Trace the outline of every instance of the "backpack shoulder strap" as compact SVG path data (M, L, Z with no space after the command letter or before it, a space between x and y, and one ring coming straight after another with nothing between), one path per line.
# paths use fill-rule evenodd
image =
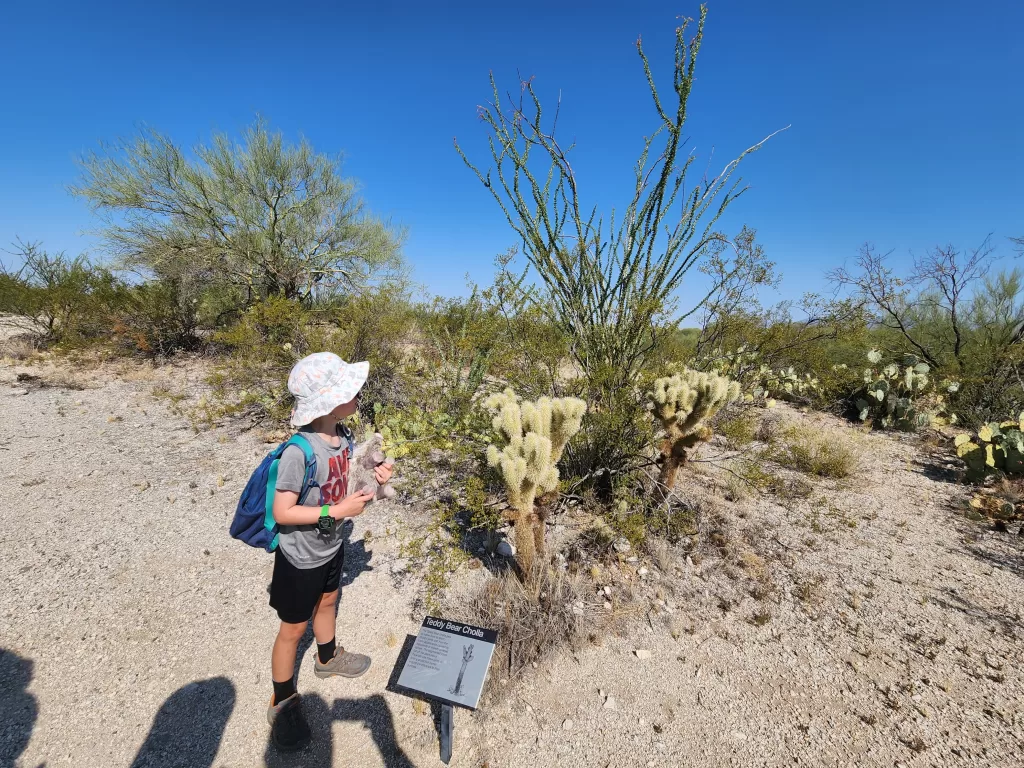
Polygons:
M282 448L283 455L283 449L289 445L295 445L303 451L305 463L305 469L303 483L299 494L300 500L312 486L320 487L315 479L316 475L316 457L312 445L307 438L300 433L295 433L286 442Z

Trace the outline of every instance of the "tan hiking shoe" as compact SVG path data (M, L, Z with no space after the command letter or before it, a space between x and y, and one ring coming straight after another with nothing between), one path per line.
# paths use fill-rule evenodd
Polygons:
M297 751L303 748L310 742L311 736L309 728L302 711L299 694L295 693L277 705L272 698L267 714L267 718L272 730L272 741L276 748L283 752Z
M320 663L319 655L315 655L314 672L317 677L324 678L332 676L341 676L351 678L356 678L366 673L370 667L371 661L369 656L349 652L341 648L337 648L333 658L325 664Z

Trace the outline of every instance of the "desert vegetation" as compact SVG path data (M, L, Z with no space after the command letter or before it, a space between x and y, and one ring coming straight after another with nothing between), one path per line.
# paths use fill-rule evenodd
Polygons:
M554 636L579 644L599 622L628 610L628 591L609 586L640 552L657 560L670 547L694 561L715 552L758 595L772 590L760 542L732 538L721 506L750 493L805 500L852 478L875 457L860 442L867 430L929 440L978 491L969 514L1004 527L1024 517L1018 485L1024 453L1024 272L1000 268L992 241L975 248L936 247L901 274L871 245L829 277L840 298L811 295L798 302L762 307L757 290L783 279L748 226L730 235L719 224L745 191L737 172L748 153L771 150L770 137L752 137L750 146L713 177L694 179L695 155L681 152L707 12L677 30L670 94L661 93L641 44L637 76L651 91L652 126L637 160L628 206L619 213L588 207L556 122L528 80L509 102L492 79L493 100L481 113L493 154L481 161L455 150L507 217L518 246L496 257L493 281L462 298L421 298L402 259L402 229L370 213L337 161L255 122L238 143L221 134L187 152L165 135L149 131L85 157L73 191L94 209L104 233L103 261L50 253L38 242L19 243L17 265L0 275L0 312L16 329L3 343L3 355L28 363L54 357L82 363L131 360L153 365L186 359L204 373L202 394L180 403L198 430L230 423L280 438L288 411L287 372L300 357L322 349L372 365L356 428L382 432L390 455L427 467L443 464L459 482L455 492L437 504L429 531L402 544L408 559L422 567L429 606L442 599L451 571L486 559L492 578L466 605L507 632L509 675L545 655ZM548 529L571 506L586 522L576 539L549 538ZM678 306L679 288L695 273L708 278L710 289L693 307ZM847 430L774 418L781 411L802 416L829 414L846 420ZM858 522L845 512L831 512L847 528ZM812 605L815 585L805 581L801 592ZM766 608L751 620L760 626L771 620ZM484 556L464 542L481 539Z

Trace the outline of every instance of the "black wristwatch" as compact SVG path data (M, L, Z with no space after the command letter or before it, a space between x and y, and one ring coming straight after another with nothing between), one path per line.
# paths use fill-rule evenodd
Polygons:
M335 523L334 519L330 514L330 505L324 504L321 509L321 513L316 525L321 532L328 533L332 531Z

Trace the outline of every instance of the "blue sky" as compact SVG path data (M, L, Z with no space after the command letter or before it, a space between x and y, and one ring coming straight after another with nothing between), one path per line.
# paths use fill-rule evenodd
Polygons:
M345 172L359 179L370 208L409 227L406 252L418 279L436 294L463 293L466 273L485 283L492 273L492 256L517 242L498 208L451 148L454 135L479 162L486 162L485 131L475 109L489 97L488 72L493 69L500 85L515 88L517 71L532 77L549 103L561 91L561 131L577 140L574 162L586 202L608 208L626 198L641 137L656 125L633 42L641 34L657 78L668 88L675 17L698 14L696 2L424 3L253 2L23 2L7 7L0 33L0 90L5 106L0 132L0 245L20 236L58 250L97 252L89 211L64 190L76 178L75 157L146 122L186 145L205 140L213 130L239 132L259 113L290 137L305 136L321 151L345 153ZM690 146L716 170L743 148L786 124L793 126L744 163L742 174L751 187L723 222L731 232L748 223L785 275L783 296L824 289L823 275L869 241L903 259L939 243L973 246L991 232L1001 253L1011 256L1005 237L1024 234L1024 35L1024 3L981 1L971 4L916 0L835 3L806 0L712 0L691 106Z

